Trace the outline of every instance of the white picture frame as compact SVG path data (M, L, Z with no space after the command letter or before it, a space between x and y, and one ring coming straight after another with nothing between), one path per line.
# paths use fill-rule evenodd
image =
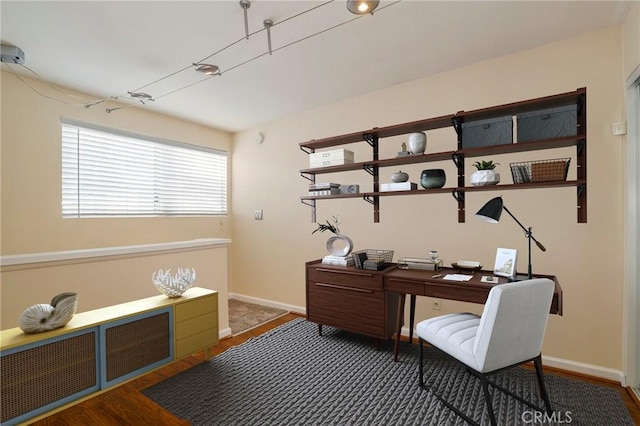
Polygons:
M498 248L496 254L494 269L494 275L506 277L511 279L515 279L517 271L517 250L513 249L503 248Z

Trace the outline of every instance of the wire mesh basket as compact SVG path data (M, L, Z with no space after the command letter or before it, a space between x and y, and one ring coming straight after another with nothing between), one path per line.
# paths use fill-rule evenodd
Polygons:
M567 179L570 162L571 158L561 158L557 159L542 160L526 162L510 163L511 172L514 184L555 181L563 181Z
M367 249L352 253L352 255L356 268L372 270L382 270L387 264L392 262L394 251L390 250Z

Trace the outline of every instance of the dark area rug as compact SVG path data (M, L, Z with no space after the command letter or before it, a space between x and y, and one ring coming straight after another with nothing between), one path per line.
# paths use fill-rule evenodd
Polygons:
M236 335L243 332L265 323L289 312L279 309L241 301L234 299L228 299L229 319L229 324L232 334Z
M375 349L372 339L325 326L323 336L318 335L317 325L302 319L296 319L175 376L144 390L144 394L170 412L197 425L463 425L467 424L447 408L429 392L418 387L418 346L403 342L398 363L392 361L392 342L385 343L380 351ZM545 416L492 388L496 416L500 425L570 424L575 425L634 425L620 396L614 389L548 374L545 378L554 412L553 416ZM461 367L433 349L426 347L425 375L433 389L483 424L489 424L479 382ZM534 371L524 368L514 368L492 376L495 381L540 405Z

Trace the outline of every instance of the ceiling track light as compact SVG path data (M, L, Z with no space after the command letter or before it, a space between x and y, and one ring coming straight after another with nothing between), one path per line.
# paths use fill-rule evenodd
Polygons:
M245 35L245 39L249 39L248 20L248 13L247 11L251 4L249 0L240 0L240 5L242 8L244 12Z
M271 35L270 29L273 25L273 21L269 19L263 21L264 27L266 28L267 32L268 46L268 50L270 55L272 54L272 50Z
M146 93L142 92L127 92L131 97L137 99L143 104L145 104L145 101L154 101L153 97L150 95Z
M347 0L347 9L352 13L358 15L362 15L371 13L372 14L374 10L379 4L379 0Z
M192 64L195 66L195 71L202 73L206 75L221 75L220 71L218 66L212 64L200 63L196 63Z

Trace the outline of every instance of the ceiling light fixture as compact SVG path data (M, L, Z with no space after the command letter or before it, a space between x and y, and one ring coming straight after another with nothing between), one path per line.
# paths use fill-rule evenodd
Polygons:
M270 29L273 25L273 21L269 19L267 19L263 21L264 28L265 27L266 28L268 41L268 50L270 55L272 54L272 50L271 35Z
M202 73L206 75L220 75L219 67L215 65L203 63L195 63L193 64L195 67L195 71Z
M266 30L268 39L268 54L287 48L333 29L352 22L358 18L352 18L333 26L318 31L277 48L273 50L271 36L271 27L301 16L324 6L334 3L334 0L327 0L306 10L275 23L269 19L263 21L264 28L249 34L248 23L248 11L251 4L249 0L240 0L239 3L244 12L245 36L231 43L197 62L191 64L131 91L117 96L113 96L81 105L87 108L109 101L115 101L121 98L138 99L139 103L106 109L106 113L145 105L147 101L156 101L210 79L203 78L160 94L154 97L146 93L139 91L170 78L193 67L199 72L211 76L216 75L221 77L222 73L218 66L202 62L234 46L253 35ZM377 7L379 11L402 2L402 0L395 0L378 8L380 0L348 0L347 5L348 10L357 15L362 15L373 12ZM261 53L238 64L225 68L225 73L235 70L263 57L265 53Z
M130 96L134 98L139 99L142 101L153 101L153 100L152 96L146 93L142 92L128 92Z
M245 35L245 39L249 39L248 20L248 15L247 11L251 4L249 0L240 0L240 5L242 8L244 12Z
M362 15L370 13L373 13L373 11L379 4L379 0L347 0L347 9L352 13L358 15Z

